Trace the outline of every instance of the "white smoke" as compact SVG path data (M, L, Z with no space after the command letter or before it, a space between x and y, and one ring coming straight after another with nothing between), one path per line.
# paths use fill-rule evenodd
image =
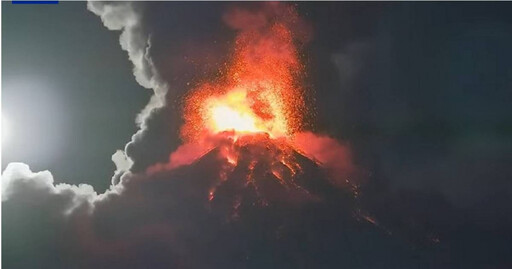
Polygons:
M149 51L151 46L149 34L145 32L141 21L142 15L140 11L142 8L139 3L131 2L109 2L89 1L87 6L89 10L100 17L104 25L110 30L121 31L120 40L120 44L122 49L128 52L128 56L133 65L133 71L136 81L143 87L154 90L154 94L147 105L139 114L136 119L137 124L143 125L145 119L153 109L161 107L165 105L165 97L168 87L166 83L161 79L155 69L152 61L149 55Z
M116 173L127 171L128 171L131 166L132 166L133 162L128 156L126 156L125 152L121 150L117 150L113 155L112 157L112 161L113 161L116 167Z
M49 171L36 172L32 172L27 164L20 163L9 163L2 175L2 201L6 201L12 198L16 199L29 200L36 204L51 197L57 197L62 201L58 208L63 214L67 215L79 207L84 206L88 208L92 208L92 203L98 196L93 187L87 184L74 185L64 184L54 184L54 179L52 175Z

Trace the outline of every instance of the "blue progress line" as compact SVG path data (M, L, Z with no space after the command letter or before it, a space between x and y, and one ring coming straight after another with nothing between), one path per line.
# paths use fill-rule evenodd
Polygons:
M26 1L20 0L18 1L12 1L12 4L57 4L60 2L58 1Z

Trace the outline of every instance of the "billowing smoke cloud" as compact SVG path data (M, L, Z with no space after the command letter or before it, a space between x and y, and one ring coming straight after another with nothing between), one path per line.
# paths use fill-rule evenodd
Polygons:
M65 201L61 206L61 210L68 213L72 212L75 208L79 207L83 204L90 204L97 196L91 185L83 184L77 186L65 184L60 184L54 185L54 179L49 171L34 173L29 169L28 165L20 163L10 163L7 167L3 174L2 191L2 200L5 201L15 199L21 196L33 197L35 202L45 196L49 197L56 196Z
M137 133L133 135L132 140L126 146L125 151L132 154L126 154L122 151L117 151L112 158L116 165L117 169L112 181L114 184L118 182L122 173L131 169L137 171L144 170L147 165L154 161L152 158L158 159L158 154L153 154L143 149L148 147L150 151L163 146L151 142L153 134L160 132L162 136L168 133L156 129L154 125L162 125L162 111L156 112L157 109L164 110L167 102L166 97L169 87L167 81L162 78L154 65L153 60L150 54L151 48L151 36L144 24L144 16L145 4L134 2L112 2L88 1L87 6L89 10L100 17L104 25L110 30L121 32L119 40L122 49L127 51L129 58L133 65L133 73L137 82L142 86L153 91L153 94L148 103L136 117L136 122L141 128ZM144 163L141 159L148 160L148 163ZM152 113L157 115L149 119ZM137 161L133 168L134 160ZM148 155L154 155L150 159ZM152 147L148 146L149 143Z
M120 40L121 48L128 52L129 59L133 64L133 69L134 75L138 83L145 88L151 89L155 92L148 104L137 117L137 122L142 123L149 113L154 109L165 105L165 95L168 89L167 85L159 76L148 53L151 46L150 34L145 31L141 16L143 15L140 10L142 8L137 2L112 2L88 1L88 9L100 17L105 26L110 30L121 31Z

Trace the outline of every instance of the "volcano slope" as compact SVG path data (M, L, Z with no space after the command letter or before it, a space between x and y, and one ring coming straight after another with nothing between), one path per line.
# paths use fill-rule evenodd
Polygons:
M85 268L148 268L248 268L338 268L345 266L351 268L385 268L415 265L418 260L417 254L401 241L397 241L384 230L357 216L357 201L349 190L334 187L318 164L296 151L292 151L292 157L300 168L294 175L284 173L280 175L271 171L275 155L269 139L237 147L238 155L236 164L231 164L223 156L221 146L213 149L192 163L175 169L156 172L149 177L133 175L121 178L122 195L113 194L96 203L93 215L75 213L70 219L69 234L73 239L70 257L78 256ZM82 253L94 254L81 257Z

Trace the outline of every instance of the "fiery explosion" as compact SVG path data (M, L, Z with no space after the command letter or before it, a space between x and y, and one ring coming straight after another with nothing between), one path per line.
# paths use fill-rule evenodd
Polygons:
M307 40L307 29L300 19L294 7L277 3L267 3L264 9L253 13L243 10L234 10L223 18L229 25L239 31L234 44L232 57L215 80L199 82L185 97L183 110L184 124L181 130L181 135L185 143L172 153L169 164L152 166L149 170L171 169L192 163L214 149L225 162L219 176L219 182L211 188L210 199L215 198L215 189L225 181L242 180L244 186L251 186L258 194L260 187L260 178L271 178L288 189L303 190L295 180L295 176L303 170L297 159L305 156L314 163L326 168L335 181L347 183L346 174L352 169L347 150L332 139L303 132L312 109L306 103L305 93L301 85L304 77L304 66L300 59L299 49Z
M298 52L294 43L296 39L286 22L274 21L262 28L245 30L240 33L235 42L234 55L222 77L213 83L205 82L192 91L186 98L184 110L185 118L185 125L182 130L182 136L188 141L200 139L206 134L212 135L227 131L235 131L237 135L255 133L266 133L273 138L288 136L301 129L304 119L306 108L303 96L303 91L300 85L303 69L298 57ZM287 9L287 15L298 16L293 9Z
M301 168L292 158L292 150L287 140L302 127L306 110L302 89L300 84L303 69L295 43L297 39L291 30L291 24L299 17L292 7L283 8L279 6L266 20L266 24L256 28L244 28L236 38L233 57L222 76L216 81L202 83L187 96L184 109L185 125L182 130L182 136L186 141L193 142L204 140L206 136L219 136L231 140L233 144L225 143L220 153L232 167L237 167L241 148L253 145L251 151L263 146L263 154L252 153L253 158L247 162L248 169L247 182L256 183L251 175L254 167L260 162L266 162L271 173L283 184L292 184L290 180L285 180L285 173L290 178ZM236 18L230 18L234 20L241 20Z

